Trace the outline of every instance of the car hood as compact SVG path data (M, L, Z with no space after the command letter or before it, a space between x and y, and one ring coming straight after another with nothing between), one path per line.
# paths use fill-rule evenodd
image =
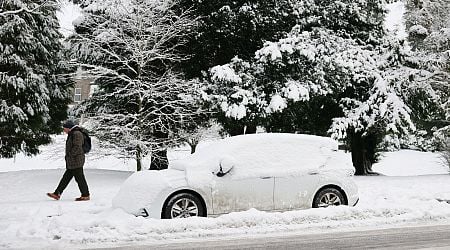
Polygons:
M126 212L134 214L139 214L140 209L148 206L152 203L163 193L168 192L179 187L186 186L186 179L185 171L170 169L166 169L160 171L148 170L137 172L130 176L122 185L119 191L112 201L112 206L116 208L123 208Z

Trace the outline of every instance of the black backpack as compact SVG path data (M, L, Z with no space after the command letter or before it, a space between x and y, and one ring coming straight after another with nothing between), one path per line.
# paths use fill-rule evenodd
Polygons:
M84 136L84 139L82 147L85 154L89 153L92 147L91 140L90 135L89 137L88 131L84 129L80 129L80 133L81 131Z

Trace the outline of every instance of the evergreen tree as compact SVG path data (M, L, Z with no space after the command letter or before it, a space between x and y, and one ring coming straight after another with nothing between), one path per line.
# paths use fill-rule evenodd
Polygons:
M374 46L378 45L383 34L383 18L384 14L381 1L341 1L337 2L308 0L296 2L286 1L271 1L257 2L247 1L222 2L208 1L208 5L201 1L201 8L194 5L193 9L202 13L205 18L201 19L201 25L199 33L191 43L201 44L200 49L194 53L202 59L191 58L196 61L209 61L204 63L190 64L202 67L196 70L198 72L212 66L226 63L235 56L244 61L252 61L256 50L262 47L265 41L275 41L289 36L290 29L296 25L296 29L301 32L305 31L310 32L319 27L325 28L334 32L341 37L353 39L357 44ZM233 135L256 131L256 125L263 125L271 131L278 131L276 123L284 123L290 120L299 122L305 127L300 131L315 131L319 134L325 134L327 126L331 125L331 119L326 120L318 117L311 117L297 118L305 114L311 114L296 108L284 110L282 115L273 120L269 117L249 114L239 120L220 111L217 116L218 120L228 132ZM338 113L330 114L329 118L339 114L338 102L326 101L327 109ZM277 81L266 67L267 74L263 77L270 79L266 81ZM318 113L324 105L303 106L306 109L317 108ZM327 125L320 124L320 131L313 125L313 121L322 122ZM284 77L288 72L283 72L280 78ZM278 124L283 127L289 127L288 125ZM295 66L290 69L296 70ZM312 99L317 100L313 95Z
M236 55L248 61L254 56L254 52L263 45L265 40L276 40L283 37L298 22L297 2L281 0L258 1L252 0L227 1L209 0L205 1L191 0L181 0L172 8L178 12L188 10L198 19L195 36L190 37L186 46L182 48L183 53L191 55L186 61L182 61L179 66L189 78L198 77L203 79L210 67L227 63ZM233 135L256 132L256 122L251 119L234 119L219 112L214 117L228 134Z
M297 22L299 16L295 7L295 2L283 0L268 0L264 1L250 0L241 0L237 1L225 0L181 0L173 7L177 11L184 11L189 10L195 16L200 19L196 26L196 35L191 37L184 49L184 53L191 55L189 59L185 61L181 64L181 68L185 71L188 77L202 77L202 71L207 72L210 67L227 63L236 55L246 60L252 58L256 50L261 47L266 40L276 40L283 37Z
M411 116L412 111L408 98L419 98L423 104L431 97L428 91L421 97L418 93L428 87L411 84L410 77L412 69L405 65L400 51L403 47L386 38L383 31L384 12L380 1L334 2L311 1L312 5L301 12L305 17L286 37L274 42L266 42L262 48L255 53L255 59L250 61L235 58L230 63L212 68L210 72L213 85L210 90L211 96L220 111L226 116L236 119L250 119L265 124L269 131L291 132L309 132L321 135L325 134L327 128L334 138L345 140L349 145L352 153L352 158L357 174L366 174L371 172L371 164L375 162L377 148L382 141L399 146L399 139L416 129ZM313 125L307 121L320 122ZM296 122L289 125L289 121Z
M114 148L127 157L132 157L136 159L138 171L142 169L142 158L150 153L153 158L149 169L162 169L168 167L166 148L182 141L179 131L199 112L194 98L198 82L183 80L182 76L172 70L172 66L185 58L178 50L185 42L192 29L194 22L188 15L172 13L169 1L129 1L125 2L109 1L93 1L85 7L84 17L75 27L76 34L71 39L73 47L73 56L98 79L94 81L100 87L87 102L78 110L92 114L89 123L91 130L100 140L103 145Z
M59 26L56 16L57 5L56 1L46 0L3 0L0 4L0 157L12 157L20 152L30 155L37 154L39 146L50 142L50 134L61 131L61 121L67 117L67 106L70 101L69 96L69 89L72 83L64 74L69 73L69 69L65 63L62 53L63 48L61 43L62 35L58 32Z
M412 76L418 84L429 86L416 95L429 94L433 96L428 104L418 101L416 96L411 97L411 104L417 107L417 112L414 113L414 118L417 122L418 126L418 132L413 139L407 142L415 146L424 150L434 150L439 149L444 146L445 142L450 135L450 36L450 6L447 0L430 1L426 0L418 1L406 1L405 23L408 34L408 41L412 48L412 51L407 59L408 65L416 70L416 74Z

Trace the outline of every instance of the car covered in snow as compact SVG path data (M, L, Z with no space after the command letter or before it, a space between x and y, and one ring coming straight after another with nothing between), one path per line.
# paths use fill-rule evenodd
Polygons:
M265 133L229 137L199 148L197 152L183 159L172 161L168 169L159 171L141 171L133 174L126 180L113 200L113 207L121 208L132 214L157 218L182 218L194 216L215 216L230 212L243 211L252 208L264 211L283 211L310 208L326 207L333 205L356 205L358 198L358 190L353 178L354 171L348 155L337 150L337 142L327 137L297 134Z

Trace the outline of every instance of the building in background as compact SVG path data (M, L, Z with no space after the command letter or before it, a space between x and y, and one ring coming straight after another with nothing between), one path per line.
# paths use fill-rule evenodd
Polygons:
M75 81L74 88L72 92L72 100L71 107L75 106L76 105L89 98L95 90L97 86L97 85L94 84L94 79L88 75L85 74L82 69L78 69L74 80Z
M89 114L81 114L75 115L73 112L74 107L82 102L87 99L90 98L98 86L94 84L94 78L91 76L86 74L86 72L79 68L76 73L74 80L75 84L71 94L72 101L69 107L69 119L72 119L76 121L81 125L88 116L89 118Z

